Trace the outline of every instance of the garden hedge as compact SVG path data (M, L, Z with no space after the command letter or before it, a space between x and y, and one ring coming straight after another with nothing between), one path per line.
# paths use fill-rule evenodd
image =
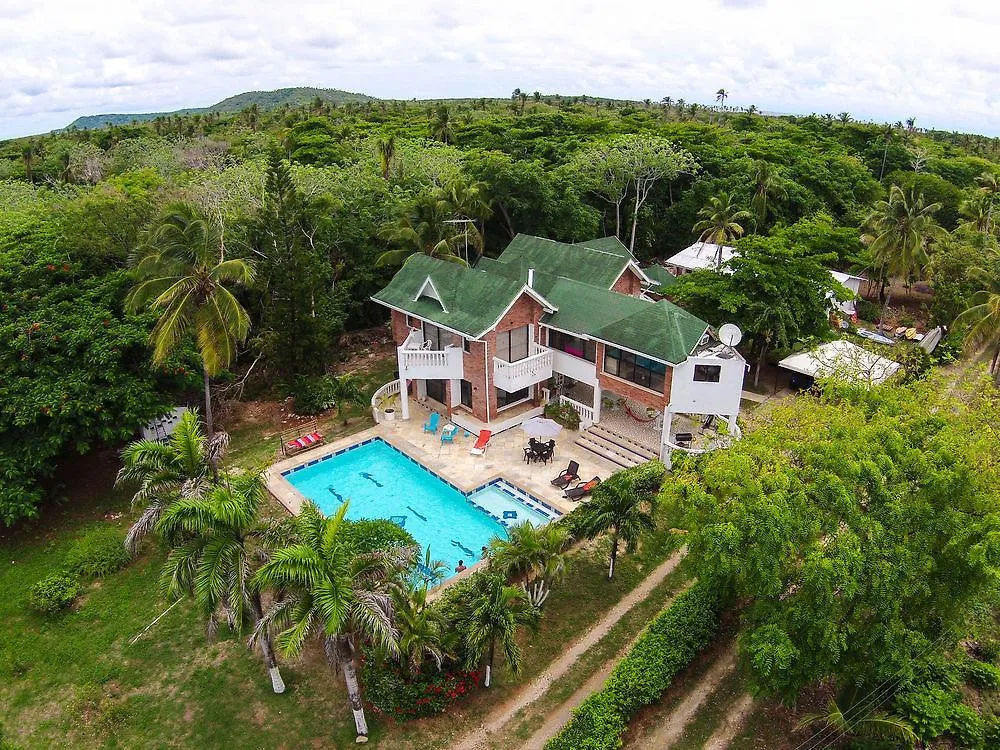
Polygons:
M717 631L720 602L718 593L708 585L699 582L680 595L652 621L631 650L615 668L601 691L589 697L575 710L569 723L545 745L546 750L610 750L621 747L623 734L631 717L638 709L659 699L675 677L712 639Z

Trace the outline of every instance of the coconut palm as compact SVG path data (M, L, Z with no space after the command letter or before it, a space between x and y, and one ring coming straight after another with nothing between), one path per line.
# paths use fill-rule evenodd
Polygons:
M377 148L380 161L381 173L384 180L388 180L392 162L395 156L395 136L391 135L377 140Z
M859 710L851 705L842 710L836 699L831 699L826 712L805 714L794 729L798 731L818 724L824 727L821 732L833 731L827 737L848 737L869 740L899 740L911 747L918 739L911 725L905 720L880 711Z
M338 413L343 419L344 425L348 423L349 416L346 407L351 406L362 407L366 405L364 392L361 381L358 375L350 373L339 376L329 376L328 380L330 388L329 402L336 408Z
M491 200L486 183L479 181L469 181L457 176L439 190L439 197L444 200L453 219L472 220L464 223L464 228L461 234L464 239L465 249L465 259L468 263L468 246L470 242L480 255L484 249L486 221L492 216Z
M522 585L526 585L530 574L549 583L559 579L565 574L566 562L565 550L572 538L567 528L560 524L550 524L540 527L533 526L529 520L509 527L506 538L495 537L490 544L490 566L506 577L520 577Z
M454 132L448 108L444 105L439 105L435 111L431 123L431 136L435 139L447 144L454 140Z
M989 232L991 221L992 200L990 195L981 192L977 192L959 203L959 213L965 220L962 225L978 233L985 234Z
M990 369L996 383L1000 387L1000 283L994 280L991 288L979 291L972 297L971 306L957 317L953 327L966 328L965 341L966 346L971 349L987 347L994 351ZM1000 257L994 260L1000 264Z
M642 534L656 528L655 515L658 493L665 471L663 464L657 460L638 467L617 472L595 488L591 500L578 510L577 532L591 539L606 533L611 533L611 546L609 566L609 580L613 577L615 564L620 544L624 542L626 551L633 553Z
M996 197L1000 191L1000 183L996 174L985 170L976 180L980 193L989 197L989 205L985 227L985 233L989 234L991 230L993 205Z
M940 203L926 203L923 194L912 190L905 192L898 186L892 185L888 200L878 201L866 220L862 241L870 250L874 266L886 282L894 275L901 278L907 283L923 269L927 261L927 250L930 243L944 232L932 217L941 207ZM881 323L885 316L891 294L885 296Z
M222 230L189 203L174 203L169 206L146 246L138 254L135 272L137 283L126 299L127 310L134 313L146 308L162 311L150 335L154 362L163 363L189 332L193 330L203 365L206 427L209 438L214 434L210 387L211 378L230 365L235 357L237 344L245 341L250 327L249 316L230 289L230 285L248 286L254 279L254 265L243 259L226 259Z
M467 266L464 260L452 251L457 238L454 225L445 222L451 215L451 208L439 193L421 195L413 202L402 209L395 221L385 224L380 231L380 236L398 247L380 255L375 264L382 266L402 264L412 256L422 254Z
M884 150L880 170L879 178L880 183L884 175L887 157L888 148L892 140L893 135L897 129L901 129L901 123L897 123L895 126L887 123L882 127L882 136L884 140Z
M490 687L496 648L498 643L504 654L509 672L516 677L522 665L522 653L515 637L521 628L526 627L534 632L537 628L539 617L538 609L530 603L527 593L522 587L507 585L503 576L487 573L473 578L470 608L460 624L464 637L468 665L474 668L486 660L484 687Z
M765 160L757 160L754 165L754 194L749 205L754 215L755 231L759 231L764 227L770 200L787 196L787 192L783 186L781 179L776 167Z
M211 444L206 440L200 426L197 411L184 412L169 439L162 441L142 439L131 443L121 452L122 466L116 478L116 486L137 486L132 499L133 507L146 506L126 536L125 545L131 554L135 554L142 539L153 529L167 507L179 498L202 495L208 485L208 479L229 441L226 433L218 433Z
M447 629L447 624L440 609L428 606L427 597L428 587L426 583L415 585L409 582L393 591L395 622L399 633L398 650L400 665L408 669L415 676L429 659L433 662L437 669L441 668L445 654L441 646Z
M300 655L310 635L322 639L327 659L343 673L359 737L367 737L368 731L354 659L362 642L393 656L398 656L398 633L393 620L392 590L402 584L402 576L412 562L410 548L395 547L361 555L356 554L353 546L342 534L348 504L344 503L332 517L325 517L313 503L307 501L294 521L297 541L276 550L254 575L250 586L254 590L271 589L281 594L258 624L257 632L281 630L276 639L278 650L285 658Z
M716 93L716 100L720 105L723 109L725 105L725 101L728 96L728 92L724 88L720 88Z
M161 573L161 588L172 600L192 595L198 607L209 620L209 631L213 632L223 617L235 632L241 634L261 621L263 610L260 592L248 587L256 562L267 558L269 544L279 535L280 526L259 520L259 509L267 494L260 474L246 473L232 478L225 484L216 486L205 496L181 498L166 509L156 526L157 531L171 548ZM260 645L275 693L284 693L285 687L277 662L270 632L263 628L253 640Z
M697 213L700 218L691 231L699 233L699 242L715 244L719 247L716 253L716 270L722 266L722 247L733 242L744 234L744 228L739 222L751 219L752 215L747 211L738 208L733 202L732 194L723 192L709 198L708 203Z

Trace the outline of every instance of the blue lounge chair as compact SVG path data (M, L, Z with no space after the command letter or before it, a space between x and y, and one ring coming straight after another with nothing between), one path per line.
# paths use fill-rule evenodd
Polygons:
M440 414L436 412L432 412L429 419L423 426L423 431L425 432L436 433L438 429L440 418Z
M441 443L453 443L456 434L459 428L457 425L452 424L447 426L442 430L441 437Z

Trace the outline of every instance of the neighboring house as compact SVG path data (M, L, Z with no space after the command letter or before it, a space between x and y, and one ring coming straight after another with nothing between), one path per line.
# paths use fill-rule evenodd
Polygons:
M900 370L901 364L880 356L848 340L835 340L821 345L813 350L790 355L779 362L778 367L790 373L789 386L796 389L806 389L812 386L816 378L833 377L864 385L874 385L883 383Z
M468 429L506 429L540 413L547 397L557 398L577 410L585 427L602 421L602 411L609 403L654 425L661 456L669 452L671 418L677 413L722 416L735 431L746 364L735 350L721 344L705 322L666 300L653 302L643 296L644 290L661 285L646 275L623 244L612 237L572 245L519 234L497 259L482 258L474 269L420 255L413 256L372 299L390 309L398 358L402 418L409 419L410 399L431 400L454 422Z
M735 248L728 246L720 246L709 243L696 242L664 261L664 265L677 277L695 270L716 269L719 262L723 265L737 255ZM860 284L867 280L862 277L831 270L831 275L856 296L860 296ZM833 300L833 295L828 295L831 300L831 307L835 307L854 320L856 314L855 299L837 303Z

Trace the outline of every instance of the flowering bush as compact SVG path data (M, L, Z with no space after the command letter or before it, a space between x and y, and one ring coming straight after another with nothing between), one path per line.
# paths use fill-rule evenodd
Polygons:
M367 702L373 711L400 721L427 717L444 712L448 707L476 690L480 680L480 672L461 670L450 671L446 668L441 671L431 670L414 676L396 664L378 661L366 661L363 667L363 677Z

